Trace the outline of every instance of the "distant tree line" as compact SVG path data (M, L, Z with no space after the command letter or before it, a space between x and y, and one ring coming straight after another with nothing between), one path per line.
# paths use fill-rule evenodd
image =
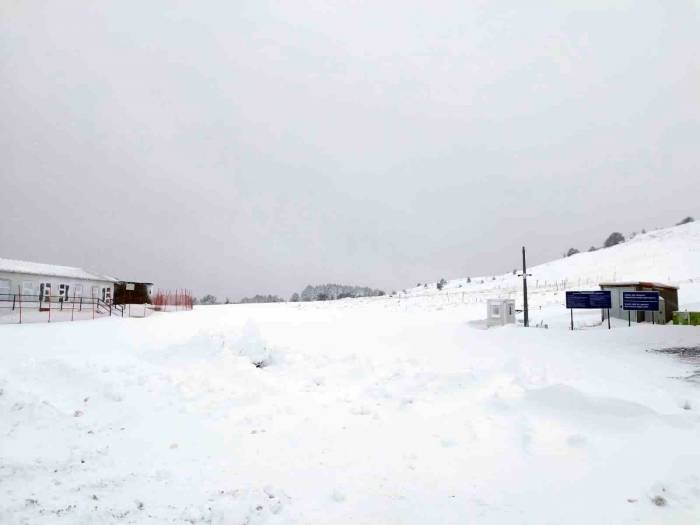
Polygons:
M334 284L315 285L309 285L300 293L294 293L289 300L295 302L321 301L363 297L384 296L385 292L381 290L367 287L354 286ZM285 302L284 299L276 295L265 295L257 294L251 297L243 297L237 304L249 304ZM198 299L194 298L194 304L205 305L212 305L221 304L215 295L208 294ZM227 297L224 304L231 304L230 300Z
M367 287L333 284L325 284L321 285L307 285L301 293L295 293L291 296L290 301L295 302L324 301L351 298L381 296L385 295L384 291Z
M203 305L212 305L217 304L217 298L211 294L207 294L200 299L196 303Z
M284 302L284 300L278 296L274 295L259 295L259 294L252 297L246 297L242 298L239 302L241 304L248 304L269 303L273 303Z

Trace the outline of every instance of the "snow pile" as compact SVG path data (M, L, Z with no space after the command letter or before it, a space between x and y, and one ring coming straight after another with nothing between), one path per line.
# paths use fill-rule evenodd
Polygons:
M87 322L3 326L0 359L0 523L238 523L261 524L368 523L568 523L695 523L700 517L700 391L696 382L684 380L699 366L650 349L700 345L700 330L689 327L616 325L611 332L599 326L573 332L557 328L560 305L544 306L537 314L555 328L474 330L465 320L481 312L466 305L438 310L417 298L406 312L390 300L205 307L142 319L107 319Z

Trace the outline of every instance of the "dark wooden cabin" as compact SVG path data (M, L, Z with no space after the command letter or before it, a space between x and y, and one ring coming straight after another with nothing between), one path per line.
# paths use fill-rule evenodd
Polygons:
M114 304L151 304L151 292L153 283L141 282L135 282L119 281L114 284Z

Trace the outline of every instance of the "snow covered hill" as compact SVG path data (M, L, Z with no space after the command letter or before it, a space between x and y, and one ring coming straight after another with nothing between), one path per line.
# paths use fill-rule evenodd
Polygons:
M527 268L532 275L527 282L534 301L543 300L540 296L571 289L599 289L597 284L604 282L638 280L661 282L680 286L679 297L682 307L700 306L700 225L699 221L637 235L622 244L592 252L582 253ZM490 276L471 277L471 283L465 278L449 280L441 292L434 283L408 289L402 295L406 297L425 296L453 296L453 302L457 301L455 292L468 296L491 297L501 296L521 299L522 279L512 273ZM513 256L514 268L519 261L519 251ZM559 295L558 301L563 302L563 294Z

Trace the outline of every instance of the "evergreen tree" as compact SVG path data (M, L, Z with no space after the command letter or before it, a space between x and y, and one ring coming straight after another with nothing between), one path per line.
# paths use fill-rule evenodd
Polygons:
M604 241L604 247L608 248L621 243L625 242L625 237L619 232L614 232Z
M207 294L200 299L200 303L203 305L212 305L217 304L217 298L211 294Z

